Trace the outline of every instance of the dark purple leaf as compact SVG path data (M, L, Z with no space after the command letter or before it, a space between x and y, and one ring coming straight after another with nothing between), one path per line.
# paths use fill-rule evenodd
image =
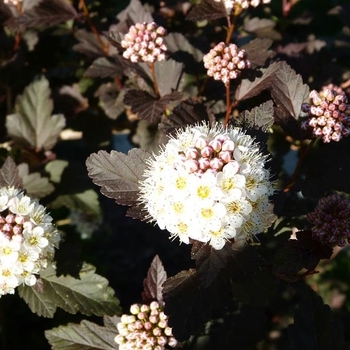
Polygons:
M243 79L241 83L237 88L235 92L235 99L240 101L251 98L257 95L263 91L271 88L272 82L275 76L280 70L282 62L278 62L270 65L268 68L259 70L256 72L261 72L261 75L256 78L252 81L249 79Z
M102 47L101 48L101 44L96 37L92 32L89 32L84 29L80 29L75 32L75 37L78 41L78 44L73 45L73 50L74 50L87 56L93 58L100 58L100 57L105 55L105 54ZM107 39L102 38L102 40L107 41Z
M183 101L174 109L172 113L167 119L163 120L159 126L159 130L166 134L173 134L177 129L185 127L188 125L193 125L200 122L205 121L212 123L215 118L209 110L204 104L197 102L191 99L188 99Z
M204 56L203 52L193 46L183 34L179 33L169 33L168 35L164 37L164 41L167 48L167 52L175 53L179 51L186 52L190 54L194 58L196 62L201 62Z
M0 170L0 187L5 187L12 186L18 189L22 189L23 185L21 177L19 176L19 172L17 166L11 157L7 157L3 165Z
M116 82L108 82L110 83L103 84L99 87L94 96L99 98L100 104L104 111L108 117L114 120L118 118L125 110L125 106L123 101L125 90L121 90Z
M201 245L198 250L193 244L193 248L195 248L195 253L192 249L192 257L196 262L196 270L199 277L201 279L203 288L207 288L218 276L221 270L226 267L228 260L233 257L234 253L232 249L232 244L227 243L222 249L218 250L214 249L209 245L207 244L197 243Z
M73 6L68 2L64 0L43 0L35 6L23 12L20 16L11 18L5 22L5 26L7 26L10 30L15 31L23 31L28 28L47 26L53 26L66 21L77 18L78 14Z
M137 90L133 89L126 92L124 99L125 104L131 107L132 112L138 114L138 117L145 120L149 122L154 122L158 121L162 114L164 114L167 107L171 102L177 101L181 99L182 94L178 92L174 92L159 98L154 97L147 92L142 90Z
M340 321L333 315L329 306L324 304L322 298L315 293L308 285L299 283L298 287L298 291L301 292L301 297L295 308L294 315L294 322L288 328L291 349L317 349L321 350L346 349L344 346L345 342L344 335L344 330Z
M195 21L210 20L226 17L228 16L226 8L223 2L222 1L218 2L211 0L203 0L202 2L192 8L186 17L187 20Z
M150 154L140 149L131 149L127 155L120 152L112 151L109 153L102 151L90 155L86 162L88 174L95 184L101 187L101 193L105 195L106 197L115 199L118 204L132 206L137 206L139 199L139 182L142 178L143 172L147 168L146 161L150 156Z
M305 84L303 84L302 77L298 74L285 62L280 62L279 65L280 66L273 79L272 84L271 91L271 95L274 101L277 106L277 114L280 118L284 116L291 116L298 120L301 110L301 106L303 102L308 99L309 93L309 87Z
M118 52L121 53L125 50L124 49L121 45L121 41L123 40L123 36L121 33L112 31L106 31L102 33L112 45L117 48Z
M313 271L321 259L329 259L332 254L333 250L330 246L323 245L318 241L313 239L310 231L299 231L297 234L297 239L290 239L285 246L280 249L274 259L274 270L277 275L286 280L294 280L298 279L298 272L306 268L309 271Z
M113 78L117 76L122 76L123 72L123 71L120 65L116 61L106 57L101 57L96 59L88 69L84 72L84 76L88 77L97 78L95 77L102 78L108 77Z
M155 66L155 72L159 90L161 97L166 97L164 96L170 94L174 91L178 90L182 76L183 68L182 64L171 59L158 62ZM151 76L151 72L147 73Z
M245 50L247 54L247 58L250 62L252 66L252 67L257 66L263 66L268 58L271 58L273 55L273 51L269 50L270 46L272 45L273 41L269 39L255 39L246 44L239 48Z
M162 286L166 279L167 279L167 275L162 263L158 255L156 255L152 262L147 274L147 278L144 279L143 284L143 289L142 296L143 302L148 303L154 300L161 302L163 301L162 290Z
M264 130L262 131L266 132L273 125L274 121L274 112L273 101L270 100L254 108L250 111L246 110L239 115L238 120L239 122L252 128Z
M272 19L254 17L246 22L244 25L244 30L255 35L256 37L261 38L266 38L270 39L274 41L278 41L282 39L282 37L280 33L276 30L274 28L276 24L275 21L271 20Z
M210 318L213 308L221 307L229 302L229 286L228 279L214 282L207 288L202 288L200 279L194 270L180 272L175 276L167 279L163 286L163 294L165 305L165 312L169 317L169 324L172 329L175 338L180 341L186 340L193 334L197 333Z

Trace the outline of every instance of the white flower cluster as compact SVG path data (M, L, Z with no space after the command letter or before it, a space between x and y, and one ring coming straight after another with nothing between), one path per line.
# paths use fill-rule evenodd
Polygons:
M245 9L249 8L250 6L255 7L257 7L260 3L263 4L267 4L271 2L271 0L214 0L217 2L223 2L227 11L228 14L230 14L233 8L238 7Z
M158 302L154 301L150 305L144 304L143 305L135 304L130 307L131 315L125 314L121 316L121 321L116 325L119 333L115 338L115 342L119 345L119 350L163 350L170 347L173 348L178 344L177 340L173 337L172 328L168 327L168 317L164 314L163 309Z
M35 275L48 266L53 259L54 253L54 248L58 246L60 238L59 234L55 226L51 223L52 219L50 215L46 214L45 208L36 201L25 195L20 191L11 187L0 188L0 292L0 296L8 293L13 294L16 287L24 283L32 287L36 282Z
M227 45L223 42L220 42L203 57L204 66L208 69L207 74L212 77L216 80L221 80L224 84L228 84L230 80L235 79L241 74L241 70L245 69L250 67L250 61L246 57L246 53L244 49L240 50L238 48L235 44L231 44Z
M228 239L246 240L263 231L272 224L275 219L268 197L274 193L273 184L270 180L270 172L264 168L267 157L261 154L258 146L250 136L245 134L240 128L224 128L218 124L211 128L206 123L194 126L190 126L178 132L176 137L170 139L160 154L149 160L149 168L144 172L145 179L140 183L141 200L152 221L156 221L160 229L166 229L175 237L179 237L180 241L189 244L191 239L203 242L208 242L216 249L221 249Z
M151 62L160 61L165 59L165 52L167 49L163 41L166 31L163 27L159 26L154 22L150 23L137 23L129 28L129 32L125 34L124 38L121 42L121 46L126 49L123 53L123 57L130 60L132 62L140 62L138 61Z

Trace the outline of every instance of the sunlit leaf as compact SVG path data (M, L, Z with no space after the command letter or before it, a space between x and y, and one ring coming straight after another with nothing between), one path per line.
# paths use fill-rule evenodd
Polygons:
M21 189L23 188L23 181L19 174L19 171L16 164L12 158L11 157L7 157L3 165L0 170L0 187L3 187L12 186L16 188Z
M74 314L78 312L88 315L95 315L99 316L108 315L114 315L120 311L119 300L114 297L114 292L112 288L108 286L108 281L102 276L95 274L95 268L91 265L85 263L79 274L79 280L68 275L57 277L54 268L49 267L40 274L40 280L42 284L42 290L24 285L18 287L19 295L25 300L32 312L44 317L53 318L58 306L67 312Z
M18 142L25 145L30 146L36 150L50 150L56 143L60 133L65 125L65 119L63 115L51 115L53 108L53 103L50 97L51 91L49 87L49 83L43 76L26 87L22 95L18 96L16 100L16 114L8 115L6 119L6 127L9 135Z
M118 331L115 325L119 319L119 317L115 316L113 318L106 316L104 318L104 327L98 325L89 321L84 320L79 324L70 323L66 326L61 326L45 331L45 336L49 342L52 350L89 350L94 349L109 350L116 349L117 345L114 340L115 337ZM115 322L110 321L111 319Z
M90 155L86 162L88 174L95 184L101 187L101 192L107 197L115 199L118 204L125 205L137 205L139 197L139 181L141 180L143 173L147 166L146 161L151 155L147 152L140 149L131 149L127 155L120 152L112 151L109 153L102 151Z
M154 300L161 302L163 301L162 288L163 284L167 278L167 275L162 263L158 255L156 255L152 262L150 267L147 273L147 277L143 280L143 288L142 297L144 302L147 303Z
M55 189L53 185L49 181L48 177L42 177L40 173L36 172L32 173L29 173L29 167L27 163L22 163L18 165L19 175L23 181L23 187L28 195L37 198L42 198L52 193Z

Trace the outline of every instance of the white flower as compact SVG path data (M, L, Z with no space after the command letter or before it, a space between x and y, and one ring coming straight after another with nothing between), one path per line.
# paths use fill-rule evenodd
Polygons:
M267 198L274 193L269 171L264 168L267 157L260 153L259 147L251 137L238 128L224 128L217 124L211 128L204 123L178 131L177 135L170 140L159 154L148 160L148 167L140 184L140 199L143 205L148 212L150 221L155 221L161 229L167 229L171 234L171 238L178 237L180 241L187 244L194 240L208 243L216 249L221 249L229 239L235 239L246 240L268 228L275 219L272 206Z
M25 195L20 191L11 187L0 188L0 296L6 294L13 294L16 287L23 283L29 286L33 286L37 280L35 275L52 262L54 255L54 248L57 247L60 239L58 231L52 223L52 218L46 213L45 208L36 201Z

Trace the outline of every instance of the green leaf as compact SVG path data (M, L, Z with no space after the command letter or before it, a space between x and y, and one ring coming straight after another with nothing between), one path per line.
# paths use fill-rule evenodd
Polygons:
M16 104L16 113L7 116L6 121L6 126L9 136L20 143L33 148L38 151L41 150L47 151L54 147L61 131L65 125L65 119L63 115L51 115L53 108L53 103L50 97L51 91L49 87L49 83L43 76L25 88L23 94L17 97Z
M93 190L87 190L83 192L70 195L59 195L56 200L51 203L50 207L54 208L58 208L64 206L72 210L76 210L83 211L87 214L93 214L100 217L100 207L98 198L98 194Z
M46 171L50 174L50 180L55 183L60 183L61 179L61 177L65 168L69 165L69 162L65 160L56 159L56 160L51 161L46 165L45 170Z
M84 320L79 324L70 323L66 326L61 326L45 332L45 336L48 340L51 346L52 350L60 349L71 350L89 350L94 349L109 350L116 349L117 345L114 340L115 337L118 332L116 325L119 321L119 317L115 316L113 318L105 316L104 319L104 328L94 323Z
M39 281L35 286L31 287L25 285L18 287L19 295L25 300L32 312L44 317L53 318L58 306L67 312L74 314L80 312L86 315L95 315L99 316L108 315L114 315L120 312L119 300L113 296L114 292L112 288L108 286L108 281L102 276L95 274L95 267L85 263L79 274L80 279L73 278L70 275L57 277L55 269L51 266L41 272Z
M55 190L54 186L50 183L48 178L44 177L43 178L39 172L29 173L29 165L26 163L22 163L18 165L19 175L23 181L23 187L26 191L28 195L37 198L42 198L50 194Z

